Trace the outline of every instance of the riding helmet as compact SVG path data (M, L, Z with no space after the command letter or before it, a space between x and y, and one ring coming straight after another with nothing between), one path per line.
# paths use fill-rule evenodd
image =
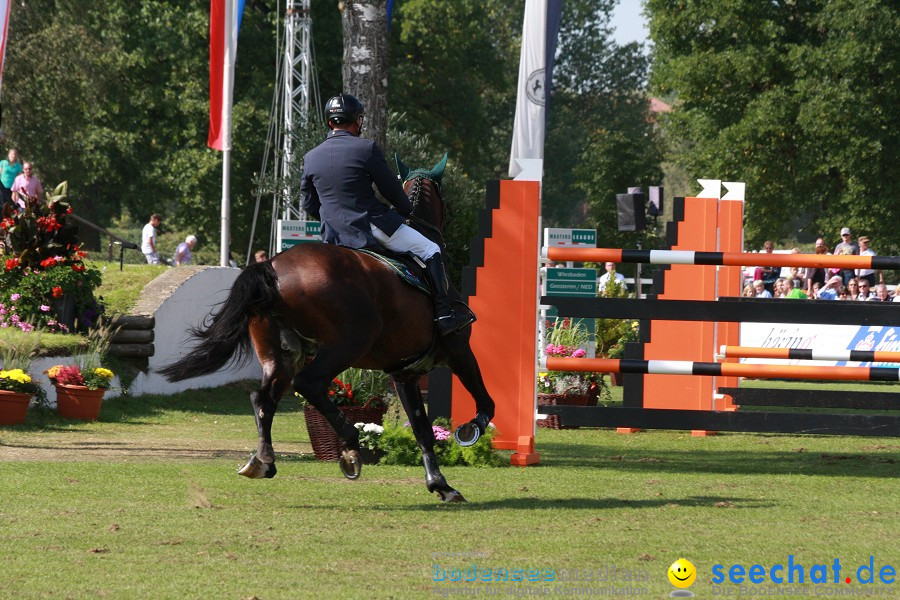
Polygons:
M355 97L348 94L342 93L329 99L326 104L325 111L325 118L326 122L332 122L340 124L354 122L360 115L364 114L364 108L361 102Z

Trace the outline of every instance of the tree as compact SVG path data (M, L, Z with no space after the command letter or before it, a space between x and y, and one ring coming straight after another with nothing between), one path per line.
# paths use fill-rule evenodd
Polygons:
M342 67L343 88L346 92L358 97L366 108L365 136L374 140L381 148L385 147L387 129L388 53L386 11L386 0L344 0L341 4L344 44Z
M680 2L676 10L665 0L649 0L650 31L656 50L652 83L657 92L674 98L674 111L663 120L664 134L671 141L672 159L694 176L747 182L745 236L748 243L757 246L766 238L814 237L824 232L832 239L842 225L878 239L880 253L900 250L900 234L894 226L900 216L900 181L896 173L900 137L900 59L900 14L890 0L799 0L795 2L758 2L750 0Z

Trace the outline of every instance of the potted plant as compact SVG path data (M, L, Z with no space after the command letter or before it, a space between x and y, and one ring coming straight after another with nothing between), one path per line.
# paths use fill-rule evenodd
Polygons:
M40 405L46 402L46 395L42 388L27 372L31 365L32 356L40 345L40 332L12 333L5 332L0 342L0 424L5 425L18 424L24 422L32 398L37 398Z
M114 374L111 370L100 366L81 368L75 364L69 365L55 365L45 372L56 388L57 400L57 412L62 417L71 419L94 420L98 418L103 396L109 387Z
M601 377L594 373L577 371L550 371L539 373L537 382L538 394L538 406L547 405L572 405L589 406L596 405L600 391L604 384ZM585 348L588 340L587 328L581 322L575 322L568 318L557 318L548 324L548 343L543 350L547 357L581 358L587 355ZM545 419L537 421L538 426L556 429L561 427L557 416L551 415Z
M379 372L351 368L337 376L329 386L328 395L350 423L368 423L381 424L387 408L386 397L388 393L388 376ZM318 460L336 460L340 457L342 441L322 413L307 402L304 407L304 415L313 450Z

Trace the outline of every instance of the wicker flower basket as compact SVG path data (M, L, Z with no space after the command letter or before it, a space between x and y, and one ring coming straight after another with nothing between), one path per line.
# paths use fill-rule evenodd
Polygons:
M338 436L322 413L308 403L304 408L304 414L311 443L317 460L328 461L337 461L340 455L342 441ZM338 406L350 424L354 424L359 422L381 424L386 411L386 407L380 398L372 398L363 406Z
M564 394L538 394L538 406L551 406L562 405L585 406L596 406L599 393L599 387L593 384L587 394L574 393L568 392ZM537 426L540 427L554 429L577 429L579 426L566 426L560 425L559 415L550 415L545 419L537 420Z

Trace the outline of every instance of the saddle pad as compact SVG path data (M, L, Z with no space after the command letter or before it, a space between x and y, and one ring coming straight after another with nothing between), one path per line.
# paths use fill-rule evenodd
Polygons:
M367 249L356 249L359 251L367 254L379 260L391 268L402 280L429 296L432 294L429 286L423 278L404 263L398 260L390 258Z

